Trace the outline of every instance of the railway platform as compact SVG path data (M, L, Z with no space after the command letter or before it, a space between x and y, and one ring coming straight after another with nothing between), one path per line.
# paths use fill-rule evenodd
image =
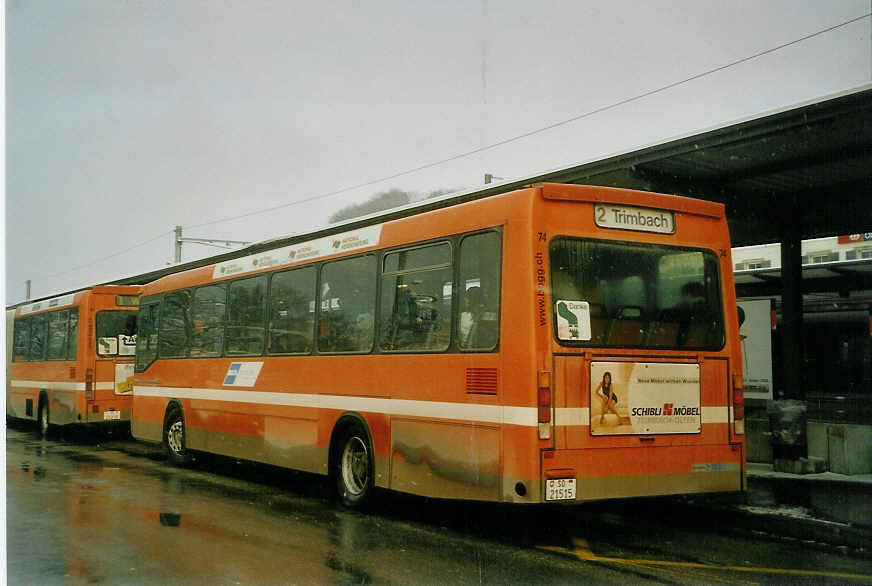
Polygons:
M715 522L719 518L727 518L732 526L738 526L750 532L768 534L778 538L849 549L867 556L872 556L872 474L848 475L827 472L808 474L795 474L776 471L771 464L749 463L747 476L748 490L744 498L739 500L731 497L711 499L695 497L689 500Z

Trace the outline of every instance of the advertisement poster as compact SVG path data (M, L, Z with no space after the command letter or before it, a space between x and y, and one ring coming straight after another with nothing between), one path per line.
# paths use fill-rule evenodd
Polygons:
M590 372L590 427L592 435L669 434L699 433L701 429L700 381L699 364L611 362L592 362Z
M742 352L744 391L745 398L766 399L773 399L772 385L771 308L769 299L749 301L739 301L738 306L745 312L745 320L740 329L740 336Z
M134 363L122 363L115 365L115 394L121 395L126 394L132 394L133 390L134 370Z

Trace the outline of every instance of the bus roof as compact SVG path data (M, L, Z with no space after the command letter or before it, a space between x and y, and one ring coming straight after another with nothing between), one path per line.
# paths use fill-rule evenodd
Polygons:
M504 195L527 188L541 188L545 199L570 199L578 201L608 201L612 203L626 203L632 200L634 204L718 218L725 216L723 204L679 196L627 189L575 184L543 183L531 184L516 180L502 182L423 200L387 210L316 228L310 231L294 233L257 242L237 250L110 281L104 285L118 285L147 284L164 277L224 262L315 239L404 218L487 198ZM31 301L8 307L13 308ZM83 287L72 292L88 289Z

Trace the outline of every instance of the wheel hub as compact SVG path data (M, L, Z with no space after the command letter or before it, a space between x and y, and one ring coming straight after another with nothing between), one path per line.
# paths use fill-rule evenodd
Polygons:
M348 491L355 495L361 494L366 488L369 478L369 455L366 445L360 438L355 436L349 439L342 454L342 466L341 470L344 484Z
M167 434L167 442L170 449L173 453L180 455L184 453L183 438L184 429L182 421L175 421L169 428Z

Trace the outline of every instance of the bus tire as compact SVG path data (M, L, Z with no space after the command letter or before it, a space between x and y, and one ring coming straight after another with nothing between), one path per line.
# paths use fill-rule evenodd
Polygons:
M343 505L350 508L358 508L363 506L369 498L373 489L374 477L374 461L372 449L368 434L363 424L357 421L353 421L343 427L338 434L335 446L334 468L333 473L336 483L337 494Z
M191 461L191 457L189 452L186 447L186 431L184 417L182 410L178 405L173 404L168 409L165 417L163 431L163 445L168 460L171 464L176 466L185 467L189 465Z
M45 439L49 438L51 430L49 405L46 396L41 396L39 403L37 421L38 429L41 437Z

